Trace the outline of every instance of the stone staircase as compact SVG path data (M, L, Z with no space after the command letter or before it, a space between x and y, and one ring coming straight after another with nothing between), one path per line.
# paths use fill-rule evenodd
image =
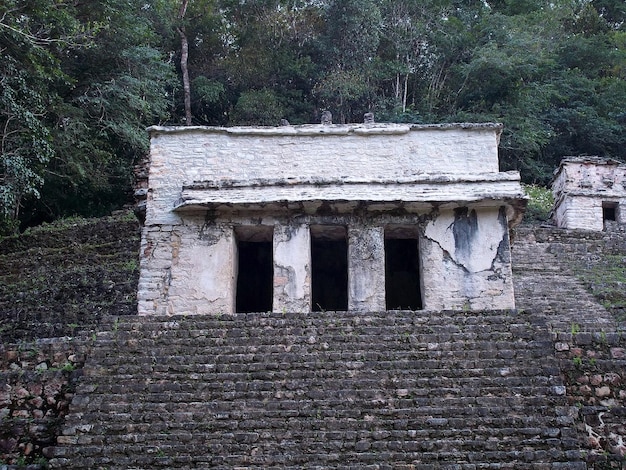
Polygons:
M519 227L511 250L518 311L454 312L400 311L378 313L320 312L313 314L243 314L208 317L120 317L109 320L98 334L50 466L54 468L97 469L285 468L528 469L587 469L578 432L579 409L569 403L555 351L561 337L581 338L617 330L611 314L599 304L572 273L572 260L591 256L600 251L626 252L625 237Z
M98 334L52 460L51 468L94 469L212 468L479 469L586 469L573 424L577 411L568 406L550 332L541 316L523 312L391 312L380 313L318 312L314 314L243 314L209 317L121 317L111 320Z
M589 253L590 249L602 249L597 242L603 240L603 233L565 231L553 228L529 228L524 227L516 229L516 235L512 248L512 265L517 309L541 313L551 330L569 332L573 330L589 331L612 330L617 327L612 316L593 296L576 277L572 271L572 258L584 259Z

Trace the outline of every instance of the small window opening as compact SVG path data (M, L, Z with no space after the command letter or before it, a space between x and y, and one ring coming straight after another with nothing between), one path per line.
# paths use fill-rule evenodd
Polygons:
M397 228L386 230L385 247L385 297L387 310L418 310L422 309L420 270L419 265L419 245L417 235L414 228Z
M617 215L618 203L612 202L603 202L602 205L603 217L603 221L617 221Z
M237 227L235 231L238 255L237 268L237 278L235 302L235 309L237 313L262 312L272 311L273 293L273 246L272 242L273 232L272 227Z
M312 311L346 311L348 307L348 249L346 228L342 226L311 226L311 273L312 295Z

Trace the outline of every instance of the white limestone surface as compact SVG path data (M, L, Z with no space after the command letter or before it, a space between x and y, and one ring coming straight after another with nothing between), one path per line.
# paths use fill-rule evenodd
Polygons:
M557 226L562 228L600 231L604 229L603 206L609 205L615 207L616 222L622 224L626 223L626 165L614 160L592 157L568 157L563 159L553 178L552 189L555 200L555 206L553 218Z
M348 244L348 309L356 311L385 310L385 237L389 227L402 228L418 240L422 305L426 310L453 309L515 308L512 288L508 228L519 219L525 200L517 172L498 172L497 147L502 126L465 124L423 126L371 124L340 126L304 126L273 128L151 128L151 156L146 219L143 231L138 304L139 314L207 314L234 313L236 304L238 258L237 239L259 233L272 243L273 277L271 281L273 311L311 312L311 227L343 227Z
M151 155L146 224L180 223L180 217L171 210L180 202L182 185L209 180L219 182L334 177L395 180L422 174L435 175L467 175L499 172L497 149L501 125L474 125L416 126L385 124L369 125L327 126L307 126L268 128L154 127L149 129L151 137Z
M384 227L361 224L355 224L348 227L348 309L354 311L380 311L385 310L385 262L384 239Z
M276 224L274 231L274 290L273 309L277 312L285 311L296 312L300 311L306 312L311 309L311 242L310 232L307 226L302 224L294 225L284 225Z
M422 247L422 256L421 260L424 297L424 308L430 310L453 309L468 309L473 310L514 308L514 293L513 289L508 228L506 217L502 209L465 207L450 211L444 211L426 225Z

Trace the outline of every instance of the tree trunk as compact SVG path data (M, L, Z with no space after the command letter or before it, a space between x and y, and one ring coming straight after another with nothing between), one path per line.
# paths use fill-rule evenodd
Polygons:
M182 75L184 99L185 117L185 125L189 126L192 125L191 96L191 91L188 68L188 39L183 29L179 27L178 31L181 41L181 61L180 63Z
M395 96L397 102L400 98L400 72L397 72L396 75L395 92Z
M185 125L190 126L192 125L191 96L191 91L188 68L188 53L189 55L188 41L184 27L182 23L185 16L189 0L183 0L179 12L179 20L181 25L177 28L181 41L181 61L180 63L182 75L184 99L185 117Z
M405 75L403 92L402 103L402 110L404 114L406 111L407 104L408 86L408 81L409 75L408 73Z

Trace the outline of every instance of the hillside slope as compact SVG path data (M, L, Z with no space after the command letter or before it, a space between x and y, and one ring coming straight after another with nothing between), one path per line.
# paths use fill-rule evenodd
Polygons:
M93 329L106 315L126 315L135 313L140 233L139 225L131 212L99 219L70 219L34 228L19 236L0 239L0 340L4 342L23 341L49 337L72 336L77 332Z

